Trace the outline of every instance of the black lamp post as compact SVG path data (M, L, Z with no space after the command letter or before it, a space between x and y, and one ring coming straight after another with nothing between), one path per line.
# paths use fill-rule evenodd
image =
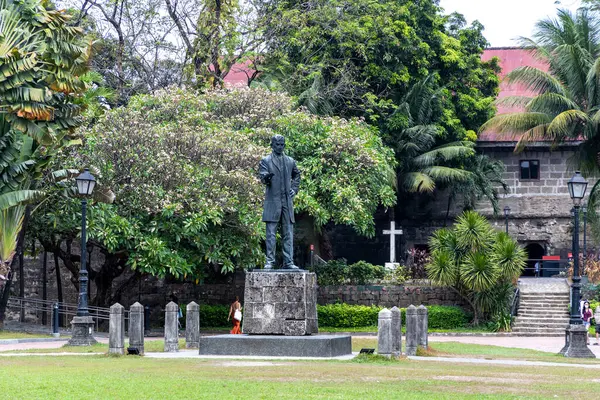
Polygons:
M571 299L571 309L570 324L566 331L565 342L565 346L560 352L567 357L588 358L596 358L587 345L587 331L583 325L579 310L580 292L579 253L579 215L582 199L584 198L588 183L581 175L578 170L573 177L569 180L568 185L569 194L574 204L574 221L573 244L573 269Z
M587 256L587 246L586 248L587 240L587 206L585 203L582 207L584 222L583 243L583 267L582 265L583 272L585 272Z
M505 206L504 208L505 222L505 229L507 236L508 234L508 217L510 213L511 209L509 206Z
M78 193L81 197L82 211L81 249L81 256L79 278L79 297L77 313L72 322L73 328L72 337L69 342L69 345L81 346L94 344L97 341L92 337L93 319L89 314L88 303L88 273L86 267L87 252L86 249L87 240L86 235L86 219L87 197L92 194L96 182L94 177L87 168L76 179Z

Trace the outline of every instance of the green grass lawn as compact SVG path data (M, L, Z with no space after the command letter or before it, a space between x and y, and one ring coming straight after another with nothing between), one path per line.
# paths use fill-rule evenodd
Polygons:
M70 346L66 345L56 348L34 349L18 350L10 351L7 353L38 353L42 354L55 353L107 353L109 348L107 343L96 343L95 345L89 346ZM164 352L164 340L145 340L144 347L145 352ZM179 339L179 347L181 351L186 350L185 345L185 339ZM125 341L125 346L128 347L128 340Z
M0 370L0 399L224 399L437 399L582 398L600 390L598 371L578 368L487 366L408 360L366 362L346 361L279 361L154 359L130 356L114 357L100 356L66 357L17 357L3 358Z
M52 336L50 335L38 334L34 334L18 332L14 332L10 331L0 330L0 339L12 339L33 338L49 338Z
M600 364L600 359L580 359L566 358L556 353L552 353L527 349L510 348L497 346L471 344L455 342L430 342L430 348L426 351L419 350L419 355L428 356L472 358L493 359L505 359L531 361L539 361L584 364ZM72 346L63 346L58 348L44 349L34 349L10 351L10 353L38 353L42 354L71 352L76 353L108 353L108 344L98 343L91 347ZM377 348L377 339L373 337L352 337L352 352L358 352L363 348ZM145 352L164 352L164 340L145 340ZM180 351L198 351L185 349L185 339L179 339L179 345Z
M556 353L546 352L528 349L510 348L498 346L471 344L455 342L429 342L429 351L420 351L418 355L429 356L471 358L494 359L504 359L530 361L539 361L584 364L600 364L600 359L580 359L566 358ZM354 352L360 351L361 348L377 348L377 338L352 338L352 346ZM405 343L403 340L403 347Z

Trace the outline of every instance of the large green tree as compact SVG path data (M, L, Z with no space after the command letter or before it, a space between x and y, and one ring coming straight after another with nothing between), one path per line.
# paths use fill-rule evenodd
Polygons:
M444 108L436 120L442 129L441 135L451 140L464 140L468 130L476 130L493 112L491 104L497 91L497 64L481 62L480 56L486 44L480 23L467 28L464 19L457 15L445 17L435 1L407 1L313 0L306 2L278 0L262 3L259 15L263 20L267 50L262 65L265 71L262 79L280 87L297 97L298 101L314 112L346 116L362 116L386 129L403 115L397 112L402 100L414 84L432 75L436 86L443 89Z
M263 72L259 79L262 84L287 91L301 105L318 114L360 117L378 127L386 145L394 149L398 163L398 188L401 196L412 197L417 193L433 192L438 187L451 188L456 192L468 184L483 185L477 192L490 194L490 200L498 196L493 185L486 175L475 176L468 168L474 164L476 132L480 125L494 115L493 102L498 90L498 61L482 62L481 55L487 43L482 34L483 26L477 22L469 26L460 14L445 16L435 0L413 1L312 0L305 2L278 0L260 3L259 18L264 29L266 51L258 66Z
M65 153L61 164L68 166L90 165L100 182L114 190L116 197L114 204L91 204L89 212L90 245L103 254L103 262L90 264L89 275L97 288L93 304L106 305L118 300L119 295L126 287L113 285L115 279L128 270L137 271L121 282L126 285L142 274L199 279L229 272L236 268L253 268L264 263L261 245L264 238L264 227L261 221L263 188L256 176L259 159L270 152L268 145L273 134L280 133L286 136L288 153L297 159L302 175L300 191L295 200L295 212L311 216L317 227L331 221L352 226L360 233L371 236L374 232L373 214L380 204L388 208L395 203L394 153L384 146L375 129L362 121L316 116L293 108L289 96L260 89L210 92L202 95L193 92L174 89L132 98L128 106L110 111L85 131L85 146ZM80 256L67 245L79 235L78 201L58 196L56 201L46 202L33 220L35 234L47 250L55 253L76 278Z

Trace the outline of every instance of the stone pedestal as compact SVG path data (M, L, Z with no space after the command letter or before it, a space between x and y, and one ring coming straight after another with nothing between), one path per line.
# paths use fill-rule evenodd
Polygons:
M124 307L118 303L117 303L110 307L109 328L109 353L114 354L124 354L125 330L125 322Z
M417 352L418 342L418 323L417 308L412 304L406 308L406 318L405 322L406 326L405 354L409 356L415 356Z
M135 302L130 308L129 317L129 347L137 348L140 354L144 354L144 308L139 302Z
M230 335L201 336L199 343L199 355L255 356L268 357L318 357L323 358L343 356L352 354L351 336L323 335L299 336L250 335L228 334Z
M425 349L429 348L428 347L428 310L424 305L420 305L417 309L417 341L418 345Z
M565 345L559 353L566 357L579 358L595 358L595 356L591 350L587 346L587 332L585 328L582 324L578 324L574 325L572 324L566 329L565 336Z
M71 322L72 326L72 334L71 338L68 343L68 345L73 346L89 346L97 343L93 336L93 330L94 322L92 316L75 316Z
M397 357L401 355L402 349L401 340L402 342L402 332L401 311L398 307L394 306L391 310L391 324L392 346L392 355Z
M392 328L392 314L390 310L383 308L378 314L378 331L377 342L378 354L390 357L392 353L393 349Z
M177 304L173 302L171 302L166 305L165 316L164 341L164 352L179 352L178 335L179 334L178 327L178 316L179 308Z
M316 274L305 271L293 271L285 270L255 271L246 274L245 291L243 310L243 333L253 335L274 335L301 336L314 334L318 332L317 314L316 308L317 294Z
M186 343L186 348L198 348L199 346L200 329L199 314L199 306L196 302L192 302L187 305L186 312L186 329L185 333Z

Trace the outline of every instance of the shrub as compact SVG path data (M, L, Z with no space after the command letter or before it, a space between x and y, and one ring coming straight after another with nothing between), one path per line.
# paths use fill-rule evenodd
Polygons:
M342 285L344 282L348 273L348 267L345 259L341 258L342 259L332 260L324 264L320 264L314 265L311 269L311 271L316 273L317 277L317 282L319 286Z
M521 274L526 264L526 254L523 248L513 239L505 233L496 231L486 218L473 211L467 211L457 218L455 226L437 230L430 239L429 244L432 251L430 263L426 267L429 278L435 283L442 285L453 287L473 309L474 315L473 324L477 325L481 317L487 317L508 311L515 281Z
M429 328L436 329L452 329L466 326L469 320L468 316L462 308L455 306L445 306L433 305L427 307L428 311L428 316ZM402 310L403 320L404 325L405 310Z
M368 306L341 304L332 304L330 305L318 305L317 309L320 326L340 328L351 328L371 326L376 326L379 312L384 307L374 306ZM444 306L434 305L428 307L428 314L429 328L434 329L453 329L463 327L467 325L469 318L465 311L459 307L455 306ZM406 310L401 308L402 316L402 324L405 325Z
M332 304L328 305L317 305L317 309L319 325L324 326L340 328L347 328L371 326L377 325L378 313L382 308L377 306L347 305L349 304Z
M225 327L231 325L227 320L229 310L229 305L200 305L200 322L201 326L212 327Z
M348 267L348 277L351 284L361 285L365 285L374 281L383 279L385 276L385 271L382 266L378 266L368 263L364 261L359 261L353 264Z
M404 265L398 265L392 269L384 270L384 278L383 278L386 283L393 284L402 284L411 277L411 273L408 267Z
M313 266L310 270L317 274L317 281L318 285L323 286L342 285L348 283L358 285L365 285L385 278L385 269L381 266L377 266L363 261L359 261L351 265L347 265L347 261L342 258L335 260L331 260L324 264L320 264Z

